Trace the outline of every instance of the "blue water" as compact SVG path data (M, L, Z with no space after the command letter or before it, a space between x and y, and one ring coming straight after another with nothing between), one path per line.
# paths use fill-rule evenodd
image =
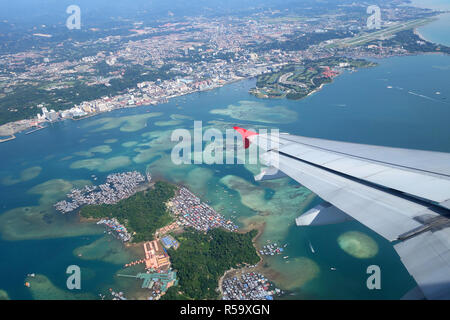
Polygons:
M70 168L71 163L87 158L73 154L103 144L106 139L118 139L110 145L113 151L106 155L95 155L95 159L119 156L135 157L135 147L127 148L120 145L128 141L142 141L144 132L159 130L171 130L177 127L189 128L193 126L192 120L185 120L176 127L155 127L154 121L169 120L170 114L182 114L204 122L221 119L233 123L247 124L254 127L265 125L248 119L240 120L209 114L210 109L224 108L243 100L263 103L268 107L282 106L297 113L299 119L292 123L272 124L281 130L294 134L347 141L399 147L450 152L450 90L449 81L450 57L441 54L381 59L377 67L344 74L315 94L301 101L277 100L260 100L248 94L248 89L254 86L255 80L242 81L208 92L198 93L174 99L168 103L154 107L143 107L116 111L80 121L63 121L29 135L18 134L16 140L0 144L2 159L0 179L9 176L18 177L23 169L39 165L43 169L36 178L9 186L0 184L0 214L17 207L37 206L40 196L28 192L32 187L52 179L77 180L81 179L92 180L91 175L96 174L99 184L109 172ZM376 298L397 299L414 286L414 282L400 262L398 257L388 242L356 222L315 228L298 228L291 224L281 241L290 243L285 252L291 257L307 257L315 261L321 270L317 276L285 298ZM85 291L95 294L104 290L105 283L110 283L121 266L96 260L92 261L81 260L72 253L75 248L89 243L102 236L95 232L80 236L17 240L0 240L0 287L14 299L31 299L29 290L22 285L26 274L33 272L46 275L57 287L64 289L66 267L70 264L78 264L95 275L86 280ZM360 231L374 239L379 247L379 253L370 259L356 259L339 248L336 239L345 231ZM162 116L149 119L147 127L135 132L125 132L118 129L95 131L99 126L86 126L102 119L144 114L150 111L163 112ZM213 166L211 184L217 183L220 178L230 174L239 176L257 187L250 172L241 166ZM383 271L383 289L375 292L367 290L365 269L371 264L380 265ZM45 212L55 220L44 228L51 233L58 225L79 227L76 216L62 217L49 209ZM237 206L239 216L252 216L258 213L241 204L237 193L230 190L230 205ZM133 163L110 172L136 169L143 172L148 164L156 164L160 154L144 163ZM183 180L189 171L172 170L160 173L165 178L171 181ZM288 271L289 264L280 267L279 260L268 261L274 271L281 273ZM205 200L217 201L212 186L201 194ZM265 198L269 201L277 190L266 189ZM314 243L317 253L309 252L308 241ZM321 199L315 199L305 210L318 203ZM338 271L329 272L329 266L335 266ZM205 165L200 167L212 169Z
M448 0L411 0L412 5L415 6L423 8L428 8L436 10L443 10L441 11L449 10L450 6L450 1Z
M435 43L450 46L450 35L448 31L450 30L450 13L444 13L446 14L439 15L437 20L423 26L417 28L418 32L427 40ZM419 7L426 8L448 12L450 9L450 0L413 0L412 3L415 6Z
M439 44L450 46L450 36L449 32L450 28L450 13L439 15L437 20L419 28L418 27L418 31L423 38L429 41Z

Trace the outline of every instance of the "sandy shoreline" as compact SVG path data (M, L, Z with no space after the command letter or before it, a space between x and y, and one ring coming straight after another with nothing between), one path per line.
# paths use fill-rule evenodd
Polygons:
M435 44L437 44L432 41L428 39L423 36L418 29L423 26L419 26L421 27L417 27L413 29L413 33L418 36L418 37L424 41L430 42Z
M424 25L414 28L413 32L420 38L425 41L431 42L432 43L436 45L439 45L448 46L448 43L442 43L431 40L424 36L418 29L427 25L429 25L427 24L425 25ZM435 19L429 23L430 24L438 21L442 19L446 19L450 20L450 11L448 11L434 17Z
M248 232L252 230L257 230L258 232L256 236L252 240L253 245L260 259L258 263L257 263L255 267L245 267L236 269L232 268L228 270L219 278L218 285L218 290L220 294L219 300L223 296L222 285L224 279L228 277L232 277L237 274L247 273L245 272L252 271L262 273L262 264L264 260L263 256L259 252L257 245L257 241L263 233L265 228L265 222L261 223L254 223L249 225L238 231L240 233L244 233Z

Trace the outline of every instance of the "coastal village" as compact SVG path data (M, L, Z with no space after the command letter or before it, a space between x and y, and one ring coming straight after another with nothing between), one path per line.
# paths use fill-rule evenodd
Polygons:
M174 219L171 223L156 230L153 241L146 241L142 243L143 255L142 259L130 262L124 265L125 269L142 264L145 270L134 275L126 274L119 274L117 276L142 281L141 288L149 291L148 300L159 300L169 288L178 284L177 273L171 266L170 257L167 250L171 248L175 250L181 245L171 234L183 232L183 228L192 228L200 232L205 233L214 228L222 228L230 232L235 232L239 229L235 223L220 214L185 187L181 186L177 190L175 196L165 204ZM135 194L145 182L147 188L151 183L150 173L145 176L136 171L122 173L116 173L108 175L105 183L98 186L86 186L81 189L73 189L66 195L72 201L64 200L54 204L55 209L63 214L70 213L86 205L114 204ZM250 299L258 300L262 299L271 300L276 295L282 292L278 289L269 289L273 286L262 274L255 272L251 272L238 278L227 279L222 282L220 290L223 294L222 299ZM131 232L115 218L103 218L95 222L99 225L104 225L106 229L104 232L125 243L132 242L133 236ZM114 291L111 287L109 295L98 295L103 299L126 300L125 293ZM260 255L283 252L283 251L275 245L265 245Z
M232 278L224 280L222 284L223 300L273 300L273 297L284 293L279 288L275 288L265 276L256 272L247 272L246 274L238 275Z
M235 231L239 228L232 221L226 219L207 204L202 201L185 187L181 187L177 196L168 203L168 206L178 219L177 220L180 225L193 227L195 230L206 232L212 228L221 227L229 231Z
M80 206L85 205L114 204L133 195L137 190L140 184L146 181L146 178L140 173L136 171L111 174L107 176L106 183L98 186L86 186L81 189L73 189L67 195L72 201L63 200L55 204L55 208L62 213L67 213L79 208Z

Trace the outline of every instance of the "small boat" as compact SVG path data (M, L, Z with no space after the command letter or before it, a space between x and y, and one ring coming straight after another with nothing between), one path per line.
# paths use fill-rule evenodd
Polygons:
M310 241L309 242L309 246L312 253L315 253L315 251Z
M282 257L285 259L286 259L289 257L287 256Z
M336 271L337 269L333 267L331 267L330 270L332 271Z

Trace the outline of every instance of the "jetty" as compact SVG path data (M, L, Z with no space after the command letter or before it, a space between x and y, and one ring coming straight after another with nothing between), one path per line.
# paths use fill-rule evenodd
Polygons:
M17 137L14 135L10 135L12 136L2 139L0 139L0 143L9 141L14 139Z

